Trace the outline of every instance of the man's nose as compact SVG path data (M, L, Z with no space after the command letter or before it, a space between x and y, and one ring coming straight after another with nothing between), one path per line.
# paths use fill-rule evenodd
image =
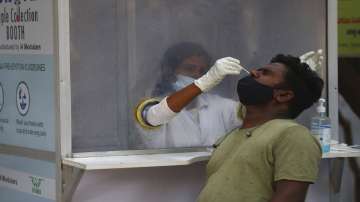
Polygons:
M254 70L250 70L250 75L255 78L258 78L260 74L259 73L255 68Z

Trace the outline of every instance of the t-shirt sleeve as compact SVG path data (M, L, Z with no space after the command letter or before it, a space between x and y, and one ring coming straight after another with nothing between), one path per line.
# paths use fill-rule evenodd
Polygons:
M273 148L274 164L274 181L285 180L290 180L306 182L310 182L312 183L316 181L318 173L320 160L321 160L321 148L315 138L313 138L309 132L309 130L304 127L300 126L294 126L285 130L280 137L280 138Z

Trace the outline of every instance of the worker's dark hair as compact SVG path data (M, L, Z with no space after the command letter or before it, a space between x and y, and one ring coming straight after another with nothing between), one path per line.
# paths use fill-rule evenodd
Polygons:
M310 68L306 63L301 63L300 58L289 55L278 54L273 58L271 59L271 63L279 63L284 64L287 69L284 77L285 83L295 94L294 99L290 102L289 107L288 116L291 118L295 118L304 110L308 108L318 101L321 96L322 91L324 84L323 80L319 77L317 73Z
M161 71L161 75L158 81L152 94L154 96L160 96L170 92L174 90L171 84L176 80L175 71L178 66L186 59L192 56L199 56L204 58L205 62L209 65L211 64L211 57L207 51L200 45L192 42L182 42L177 44L176 44L167 49L163 56L162 60L160 64Z

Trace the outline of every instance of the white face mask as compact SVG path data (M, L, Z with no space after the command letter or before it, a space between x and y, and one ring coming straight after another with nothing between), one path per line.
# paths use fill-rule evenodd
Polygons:
M176 91L181 89L193 83L195 79L194 78L182 75L176 75L177 80L176 82L172 84L174 88Z

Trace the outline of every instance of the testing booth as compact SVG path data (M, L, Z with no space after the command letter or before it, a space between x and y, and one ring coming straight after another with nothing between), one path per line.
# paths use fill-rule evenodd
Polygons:
M0 2L0 146L0 201L12 202L23 201L35 202L62 201L161 201L193 201L204 182L205 165L212 152L212 143L184 135L200 134L206 137L207 133L200 129L190 130L186 124L176 132L185 136L179 143L169 140L152 141L153 133L140 127L135 119L134 111L140 101L153 96L157 85L165 80L162 65L166 51L175 44L189 42L200 45L212 62L221 57L230 56L240 59L243 66L250 69L269 63L270 59L278 53L292 54L298 56L312 50L324 49L325 63L317 70L326 83L323 96L328 102L327 108L332 122L333 149L322 158L328 168L321 171L327 183L326 200L340 202L342 168L346 157L360 156L360 151L339 144L338 125L337 58L337 0L299 1L224 0L220 1L196 0L171 1L163 0L4 0ZM234 87L239 77L230 76L209 93L228 100L238 101ZM299 122L309 127L311 117L315 115L314 107L307 110L298 118ZM320 201L312 193L306 201ZM101 192L102 183L111 183ZM211 127L211 123L204 123L203 128ZM104 175L107 179L99 182Z

